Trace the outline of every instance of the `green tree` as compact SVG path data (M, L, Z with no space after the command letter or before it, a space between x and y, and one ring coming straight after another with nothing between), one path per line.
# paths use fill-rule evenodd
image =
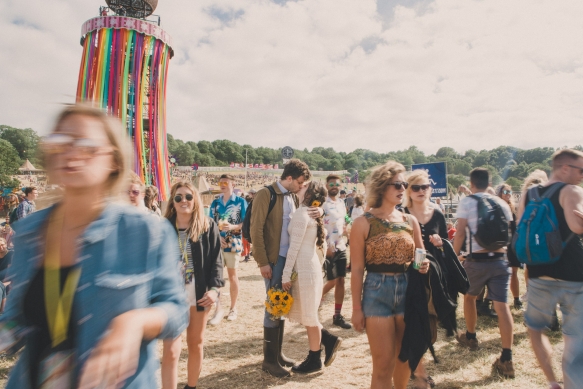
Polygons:
M24 129L13 128L5 125L0 125L0 139L3 139L9 142L16 150L20 159L23 161L27 159L36 167L40 164L40 160L38 157L38 145L40 141L40 138L36 132L30 128Z
M11 178L10 176L18 174L18 169L20 166L20 159L17 150L7 141L3 139L0 139L0 186L5 187L15 187L19 185L18 181Z
M448 175L447 178L448 184L451 184L456 190L457 192L457 188L461 185L467 185L468 180L465 176L458 174L453 175L452 173L452 175Z
M522 181L514 177L511 177L506 180L506 184L507 184L511 187L513 191L520 191L521 185L522 185Z

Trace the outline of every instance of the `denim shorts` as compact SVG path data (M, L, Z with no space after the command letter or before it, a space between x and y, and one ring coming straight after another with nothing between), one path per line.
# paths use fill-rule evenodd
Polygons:
M408 277L406 273L401 273L394 275L387 275L380 273L376 273L368 272L363 287L363 293L362 308L365 317L389 317L393 316L404 315L405 307L405 297L407 286Z

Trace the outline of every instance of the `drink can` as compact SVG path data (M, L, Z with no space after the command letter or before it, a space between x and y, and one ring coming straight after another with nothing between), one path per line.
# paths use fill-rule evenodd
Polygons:
M413 268L417 270L419 270L422 264L426 257L426 251L423 249L418 248L415 250L415 254L413 264Z

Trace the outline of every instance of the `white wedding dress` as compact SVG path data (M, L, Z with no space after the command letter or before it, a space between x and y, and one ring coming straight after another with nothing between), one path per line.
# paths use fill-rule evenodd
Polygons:
M316 245L317 233L317 222L309 217L307 212L308 208L302 205L292 214L288 230L290 237L290 244L283 273L282 282L289 282L293 271L298 273L297 279L293 282L291 291L294 301L290 311L286 317L290 320L309 327L320 326L318 315L318 308L322 297L323 281L321 258L317 253L322 251L317 249Z

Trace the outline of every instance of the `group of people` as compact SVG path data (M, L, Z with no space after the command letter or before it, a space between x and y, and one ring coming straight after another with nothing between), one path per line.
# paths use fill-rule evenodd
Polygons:
M322 326L317 312L326 294L334 288L334 326L366 332L372 357L371 388L405 388L413 375L417 389L435 386L425 370L422 356L433 347L439 322L463 346L478 350L476 301L485 288L499 319L502 349L493 366L501 375L512 378L515 374L512 356L513 322L507 300L514 267L522 265L523 212L532 213L533 202L546 198L556 212L559 234L558 259L552 264L528 264L528 301L525 317L534 352L552 389L560 388L550 362L551 347L543 332L551 326L558 305L562 313L564 339L563 378L565 389L583 388L583 336L579 322L583 308L583 246L578 236L583 229L583 153L566 148L553 155L551 177L530 177L517 207L511 202L511 189L503 185L490 194L488 170L476 169L470 173L470 194L457 207L457 229L452 245L443 213L431 201L430 177L423 171L408 172L400 163L390 161L374 169L366 184L366 196L341 193L342 177L331 175L322 183L314 181L307 165L299 160L288 161L279 179L255 193L251 203L234 194L235 178L225 173L217 179L222 194L208 207L208 217L197 189L189 182L174 182L167 207L162 214L155 187L147 187L131 170L131 154L120 124L101 111L82 105L68 106L57 119L53 132L42 141L43 161L51 181L64 189L58 203L35 212L32 196L22 207L23 216L14 225L13 252L0 237L0 276L12 289L0 322L0 344L3 351L12 352L25 348L9 377L7 388L42 388L151 387L157 370L156 339L163 339L162 364L162 388L176 388L183 331L186 335L188 353L186 389L196 388L202 367L204 336L212 305L220 321L224 311L218 306L226 265L231 297L227 320L237 320L238 265L244 257L243 231L248 227L254 258L264 279L266 294L273 288L289 292L295 300L286 318L307 328L307 356L299 363L283 355L285 320L264 311L263 370L276 377L315 372L334 362L343 339ZM482 206L489 206L505 224L491 234L506 233L493 244L487 237ZM351 258L352 323L342 315L348 252ZM465 331L459 331L455 314L458 294L463 293ZM11 254L10 266L2 267L7 254Z

